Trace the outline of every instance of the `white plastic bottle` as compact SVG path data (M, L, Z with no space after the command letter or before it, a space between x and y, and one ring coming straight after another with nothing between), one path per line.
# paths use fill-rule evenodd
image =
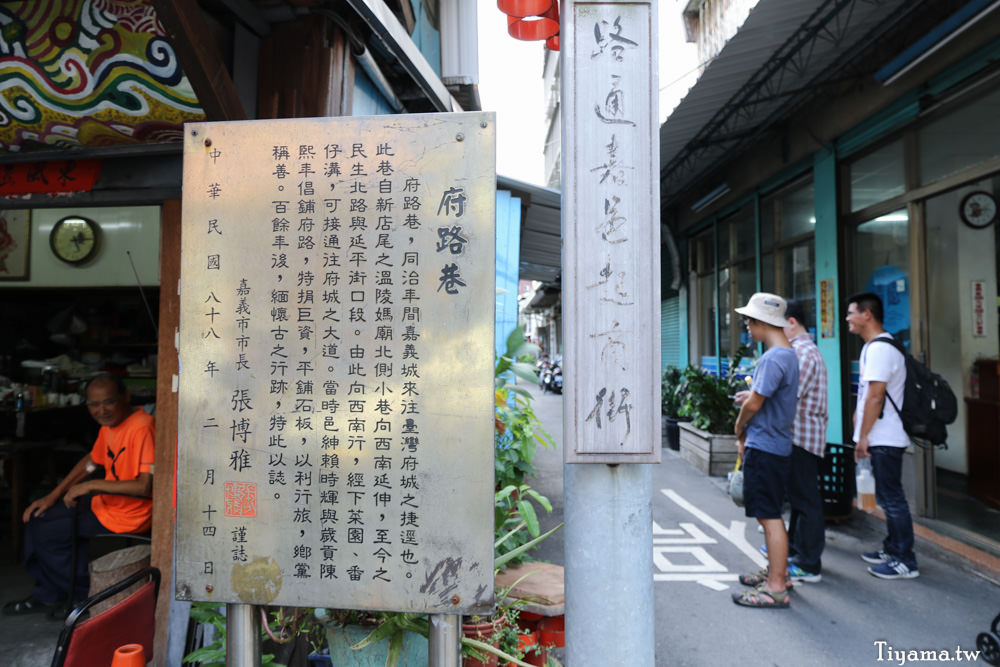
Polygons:
M871 467L871 463L870 458L864 458L857 461L856 481L856 485L859 508L863 510L874 510L876 507L875 492L875 482Z

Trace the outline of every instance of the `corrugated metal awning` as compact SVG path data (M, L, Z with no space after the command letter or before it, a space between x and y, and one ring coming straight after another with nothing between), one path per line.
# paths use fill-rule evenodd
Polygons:
M741 27L709 65L660 130L661 172L661 204L666 208L683 191L766 130L789 115L847 63L900 22L917 3L900 0L873 2L862 0L760 0Z
M527 183L498 175L496 188L509 191L521 200L522 215L520 248L519 279L540 281L544 283L553 284L559 281L561 274L561 197L560 191Z

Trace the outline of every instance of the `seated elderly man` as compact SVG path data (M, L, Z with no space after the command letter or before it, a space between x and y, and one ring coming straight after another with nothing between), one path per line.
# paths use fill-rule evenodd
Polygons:
M78 512L78 535L85 538L102 533L132 533L149 531L152 521L152 481L154 458L154 418L144 411L131 407L129 393L120 378L102 373L90 380L86 388L86 404L92 417L101 427L92 449L51 492L30 504L24 512L26 568L35 580L35 587L29 598L5 603L2 611L6 616L50 610L63 601L86 598L88 584L86 539L78 543L77 591L70 591L73 538L71 534L72 512ZM99 464L105 468L104 479L88 479ZM97 495L102 493L135 496Z

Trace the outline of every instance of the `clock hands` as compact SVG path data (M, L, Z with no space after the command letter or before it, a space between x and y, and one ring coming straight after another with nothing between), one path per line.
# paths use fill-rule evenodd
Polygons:
M86 235L83 231L79 231L70 238L76 249L79 253L81 244L86 242L90 242L92 239L91 237Z

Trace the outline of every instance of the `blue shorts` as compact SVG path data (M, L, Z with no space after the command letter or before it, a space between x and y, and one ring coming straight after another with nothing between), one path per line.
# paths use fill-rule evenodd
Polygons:
M780 456L754 448L746 448L743 465L744 477L744 503L746 516L759 519L782 519L782 511L791 469L791 456Z

